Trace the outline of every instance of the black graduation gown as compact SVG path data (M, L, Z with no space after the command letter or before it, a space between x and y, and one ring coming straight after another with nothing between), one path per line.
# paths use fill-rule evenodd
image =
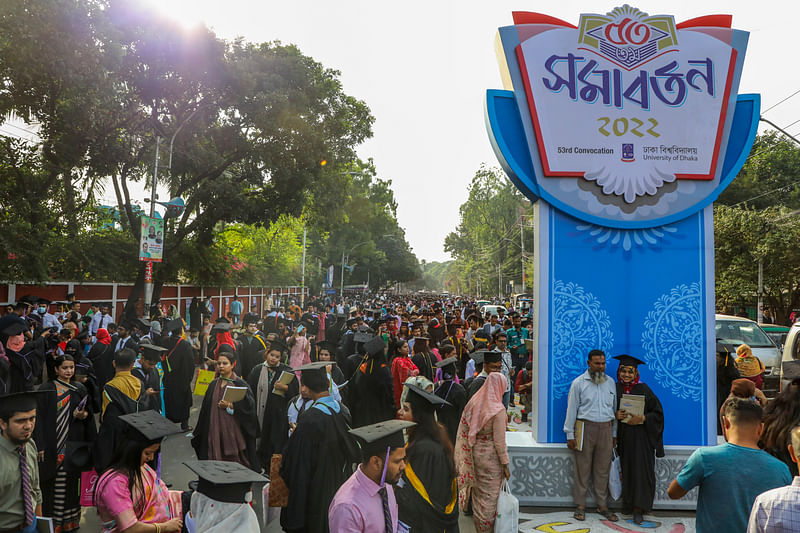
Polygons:
M411 361L416 365L419 370L421 376L423 376L432 381L434 380L434 366L436 359L432 353L428 352L419 352L421 353L414 354Z
M38 390L48 392L37 396L37 418L34 433L34 438L39 451L44 451L44 460L39 463L40 480L50 480L56 477L57 463L57 416L58 412L56 408L57 396L55 383L50 381L41 385ZM72 419L67 437L67 442L94 443L97 434L91 402L87 400L86 409L91 415L84 420ZM87 396L87 389L80 383L71 383L75 390L71 393L69 409L71 414L76 409L83 398Z
M392 376L383 356L379 354L379 357L367 359L356 371L348 387L348 399L354 427L359 427L388 420L395 418L396 412L394 398Z
M24 392L33 390L36 376L34 373L34 367L32 366L29 353L24 354L6 348L6 356L9 361L9 366L8 377L6 386L9 394L12 393Z
M395 493L399 508L399 520L409 526L412 532L438 533L442 532L450 533L459 531L458 521L459 515L455 474L451 473L448 459L442 446L429 438L425 437L420 439L407 449L406 468L402 478L403 487L395 486ZM430 503L419 493L422 486L430 499Z
M732 382L740 377L740 374L734 363L734 357L729 354L725 354L722 364L717 364L717 388L716 392L717 400L717 408L715 412L719 412L723 404L729 395ZM722 432L720 417L717 415L717 434L721 436Z
M308 408L298 419L297 427L290 437L284 452L280 473L289 490L288 506L281 510L280 523L285 532L328 533L328 509L336 492L352 473L352 463L358 461L352 449L352 442L347 431L348 427L342 414L328 411L326 406L319 408L315 406Z
M103 389L103 394L107 395L111 400L102 416L98 433L94 444L92 456L96 471L100 473L110 466L113 455L119 441L124 438L124 434L128 426L125 422L119 419L120 416L146 410L151 408L149 400L142 388L138 401L133 400L124 394L118 389L112 386L106 385Z
M190 409L192 404L192 393L191 384L194 373L194 355L191 343L182 339L176 340L169 340L166 347L168 351L162 364L164 374L163 379L165 416L173 422L180 423L188 421Z
M484 385L487 376L479 375L471 379L466 382L468 399L475 395L480 388Z
M356 349L354 339L354 334L352 330L348 330L340 338L337 351L337 362L341 366L348 357L356 352ZM349 375L348 374L345 370L345 375Z
M630 511L634 505L646 512L651 511L655 494L655 457L664 457L663 439L664 417L663 410L658 398L645 383L637 383L631 390L631 394L645 396L645 423L640 425L630 425L619 422L617 430L617 451L620 457L620 464L622 472L622 498L625 510ZM617 383L618 410L623 391L622 385Z
M101 390L110 379L114 377L113 357L115 352L114 348L116 344L112 338L112 342L108 346L96 341L89 352L87 357L91 361L97 381L97 387Z
M240 335L236 340L241 344L238 352L239 360L239 367L237 367L237 373L241 373L242 377L248 377L253 369L264 362L264 356L260 353L266 349L266 342L257 334L251 337L247 335Z
M452 404L450 405L443 405L438 408L437 413L437 420L444 425L450 438L452 443L455 443L458 429L463 410L467 402L467 395L466 391L462 385L457 383L453 380L444 380L439 383L434 391L436 395Z
M160 381L157 369L154 368L147 372L142 367L134 367L131 371L132 375L138 378L142 383L142 390L145 391L149 388L151 388L155 391L160 391ZM161 393L149 397L149 400L153 410L154 409L160 413L162 413Z
M261 467L256 450L256 438L259 432L255 408L255 397L246 382L237 376L233 383L234 386L241 387L247 386L249 388L244 399L234 403L234 415L245 441L247 459L252 470L259 471ZM218 409L217 405L212 405L214 392L219 381L219 378L212 381L209 385L203 400L196 427L193 432L194 436L190 442L199 460L208 460L208 438L210 430L210 414L212 408Z
M272 378L268 386L269 391L266 405L260 425L259 440L257 451L262 465L269 466L272 455L282 453L288 439L289 427L287 415L289 400L299 394L299 386L297 378L293 379L288 386L288 391L282 396L273 392L275 383L282 372L294 373L290 367L280 363L274 370ZM257 403L258 386L264 364L254 367L248 376L247 381ZM256 404L255 413L259 410Z

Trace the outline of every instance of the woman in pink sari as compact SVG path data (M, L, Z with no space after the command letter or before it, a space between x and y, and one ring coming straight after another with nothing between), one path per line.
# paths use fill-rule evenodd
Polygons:
M459 502L461 509L466 511L471 498L474 524L478 533L493 532L496 515L497 503L503 480L510 478L509 461L505 440L507 416L502 400L508 382L502 373L490 373L484 384L468 402L464 409L458 431L455 449L455 460L458 472Z
M293 336L289 339L288 344L291 348L289 365L292 369L296 369L304 365L311 363L310 354L310 344L306 334L307 330L304 326L300 325Z
M102 532L124 533L165 533L181 531L183 514L180 491L170 491L147 463L153 461L164 436L181 430L153 410L119 417L131 426L116 451L110 467L100 476L95 485L95 504L102 523Z

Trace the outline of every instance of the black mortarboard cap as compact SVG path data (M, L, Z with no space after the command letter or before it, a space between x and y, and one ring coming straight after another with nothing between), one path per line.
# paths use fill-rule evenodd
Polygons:
M257 324L258 322L258 317L250 314L246 314L243 319L243 325L246 326L250 324Z
M90 364L86 362L80 361L75 361L75 369L74 371L75 375L89 375L91 368Z
M140 329L145 330L149 330L151 326L150 323L142 318L136 318L130 323L134 326L139 328Z
M438 368L442 368L452 364L454 364L458 361L458 357L450 357L439 361L434 365Z
M295 369L297 371L307 371L326 370L327 365L333 365L337 364L333 361L323 361L321 362L313 362L302 366Z
M800 378L800 360L791 360L782 362L782 379L791 381Z
M393 419L349 430L349 433L355 437L361 447L362 457L365 460L374 455L379 456L383 459L388 449L404 447L405 442L403 431L404 429L415 426L416 423L404 420Z
M483 364L484 362L484 354L485 350L477 350L470 355L470 357L475 363L476 364Z
M497 351L491 350L484 350L484 354L483 358L485 363L494 363L502 361L502 353Z
M717 341L716 344L716 352L722 354L731 354L735 356L736 352L736 346L730 344Z
M8 337L18 335L29 329L28 323L23 319L19 317L9 315L0 320L0 333Z
M218 322L213 325L211 332L212 331L228 331L232 328L232 324L229 322Z
M164 333L173 333L171 332L179 331L184 328L184 324L181 318L176 318L166 322L164 326Z
M38 304L42 304L49 305L51 302L52 301L45 298L39 297L36 302Z
M46 393L44 391L28 391L0 396L0 416L10 415L17 412L21 412L30 411L37 408L37 395Z
M436 395L416 385L408 383L404 383L404 386L430 404L434 407L438 407L442 405L451 405L450 403Z
M353 324L357 323L358 319L356 318L351 318L346 321L346 324L348 328L352 326Z
M182 463L199 476L197 491L215 501L227 503L249 503L247 496L251 491L253 483L269 481L264 476L238 463L229 461L193 460Z
M374 356L379 355L383 353L385 349L385 344L382 337L378 336L375 336L363 346L367 354Z
M149 442L158 441L169 435L181 432L181 428L153 410L149 410L120 416L119 419L123 421L128 425L129 429L127 433L130 437Z
M142 352L148 351L149 352L156 353L160 354L167 351L167 348L162 347L151 343L152 342L146 342L150 339L143 339L139 346L139 350Z
M641 365L646 365L646 363L632 356L625 354L621 354L612 358L619 360L621 365L627 366L631 366L635 368Z

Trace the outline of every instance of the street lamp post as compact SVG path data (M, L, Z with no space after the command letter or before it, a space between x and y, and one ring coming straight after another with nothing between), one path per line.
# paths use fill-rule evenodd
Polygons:
M343 296L344 278L344 272L346 261L350 262L349 261L349 254L353 252L359 246L373 242L372 240L369 240L358 243L345 251L344 249L342 253L341 267L340 290L340 296L344 297ZM379 238L386 238L393 237L397 238L398 236L394 234L384 234ZM347 254L347 260L345 255L345 254Z

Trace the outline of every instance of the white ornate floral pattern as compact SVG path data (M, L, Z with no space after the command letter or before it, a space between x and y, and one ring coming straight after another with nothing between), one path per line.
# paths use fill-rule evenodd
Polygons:
M565 283L560 280L554 280L551 292L551 302L552 340L551 344L552 380L551 389L556 400L567 396L571 382L586 369L586 356L591 349L610 350L613 345L613 335L610 318L598 299L578 284L571 282Z
M659 384L679 398L700 402L703 395L702 365L703 355L702 301L700 284L695 282L688 285L682 284L675 287L658 299L645 319L642 340L645 361Z
M620 248L625 252L630 252L633 247L656 246L670 234L676 234L678 229L672 226L665 226L632 230L604 227L591 224L580 224L575 227L579 232L584 233L593 239L597 246L609 246L613 248Z

